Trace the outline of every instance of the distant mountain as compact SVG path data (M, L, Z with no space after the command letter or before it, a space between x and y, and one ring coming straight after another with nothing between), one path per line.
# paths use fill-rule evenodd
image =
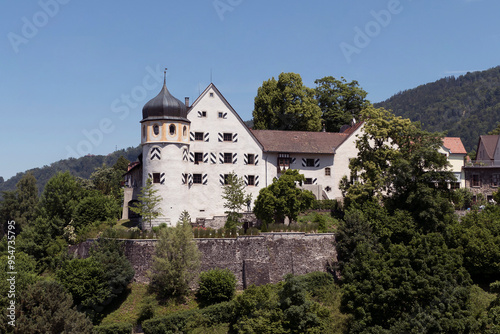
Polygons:
M497 127L500 122L500 66L484 71L479 71L465 74L458 77L446 77L435 82L419 86L413 89L402 91L385 101L375 104L376 107L383 107L391 110L398 116L421 122L423 128L429 131L447 131L447 136L460 137L467 151L476 150L477 145L480 135L486 134Z
M20 172L4 182L0 178L0 199L2 191L14 190L17 183L27 172L32 172L37 180L38 189L40 193L50 178L59 172L69 171L74 176L88 179L96 167L101 167L104 163L108 166L114 165L118 158L122 155L131 162L136 161L138 156L142 151L140 146L137 147L119 150L112 153L106 156L100 155L82 157L77 159L75 158L64 159L53 163L49 166L44 166L40 168L35 168L24 172Z

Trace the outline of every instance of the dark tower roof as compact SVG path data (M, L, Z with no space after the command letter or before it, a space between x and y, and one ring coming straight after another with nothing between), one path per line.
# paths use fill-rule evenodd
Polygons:
M166 86L166 82L164 80L164 84L159 94L145 104L142 110L143 116L143 121L147 120L156 119L165 119L180 120L190 122L187 118L187 108L185 104L173 96L168 90Z

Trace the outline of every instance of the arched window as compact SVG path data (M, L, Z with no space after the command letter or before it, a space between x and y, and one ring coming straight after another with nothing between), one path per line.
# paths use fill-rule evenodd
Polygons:
M142 128L142 137L145 138L146 136L145 125L143 125Z
M187 135L187 128L185 125L183 128L183 136L186 137Z
M174 136L176 132L176 126L173 124L172 123L169 127L169 132L171 136Z
M155 124L153 127L153 132L155 136L159 135L159 126Z

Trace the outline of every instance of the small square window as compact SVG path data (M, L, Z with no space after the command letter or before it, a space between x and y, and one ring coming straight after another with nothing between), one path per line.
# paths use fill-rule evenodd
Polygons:
M199 163L203 162L203 153L199 152L195 152L194 162L195 164L199 164Z
M204 135L203 132L195 132L195 140L198 141L203 141L204 137L203 139Z
M248 165L254 165L255 163L255 155L253 154L248 154Z
M308 185L312 185L313 183L313 179L311 178L306 178L304 184Z
M202 117L207 117L207 112L206 111L202 111L201 114Z
M232 157L232 153L224 153L224 163L230 163L232 164L233 162Z
M306 159L306 166L309 167L313 167L315 166L314 161L314 159Z
M214 93L212 92L210 92L209 95L210 97L214 97Z
M224 114L223 116L223 112L218 112L218 118L223 118Z
M153 173L153 183L160 183L160 173Z
M255 176L253 175L248 175L248 185L250 186L254 186L255 184Z
M326 167L325 170L325 176L330 176L331 175L331 171L330 167Z
M196 184L201 184L202 182L202 174L193 174L193 183Z
M223 140L226 141L231 141L233 140L233 136L232 133L224 133L223 136Z

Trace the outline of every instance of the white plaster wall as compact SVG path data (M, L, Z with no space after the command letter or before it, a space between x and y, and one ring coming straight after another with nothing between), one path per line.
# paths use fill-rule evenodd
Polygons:
M170 225L176 224L183 210L189 209L189 199L188 186L182 184L182 173L188 173L189 167L188 162L183 161L183 152L187 145L178 143L162 143L160 144L147 144L143 145L143 184L145 184L149 174L158 173L165 173L165 180L164 184L154 184L153 187L158 190L157 194L161 196L163 201L160 206L162 213L160 217L156 220L154 226L164 222ZM152 147L159 147L161 152L161 160L150 160L150 154Z
M260 189L265 188L265 165L263 160L261 147L244 124L231 108L217 92L211 85L193 105L188 114L188 118L191 122L191 132L198 132L209 133L209 141L190 141L190 152L208 153L208 162L196 165L192 162L189 163L190 173L195 174L207 174L207 184L193 184L189 190L189 196L190 214L192 218L209 218L216 216L224 215L223 187L220 182L220 175L228 174L234 171L240 178L249 175L258 176L259 186L250 186L246 188L248 193L252 194L252 207ZM236 164L220 163L220 153L236 153ZM219 142L219 133L230 133L237 134L237 142ZM258 155L258 165L244 165L244 154L253 154ZM216 163L212 163L210 153L215 153ZM206 112L206 117L199 117L199 112ZM226 118L218 117L221 111Z

